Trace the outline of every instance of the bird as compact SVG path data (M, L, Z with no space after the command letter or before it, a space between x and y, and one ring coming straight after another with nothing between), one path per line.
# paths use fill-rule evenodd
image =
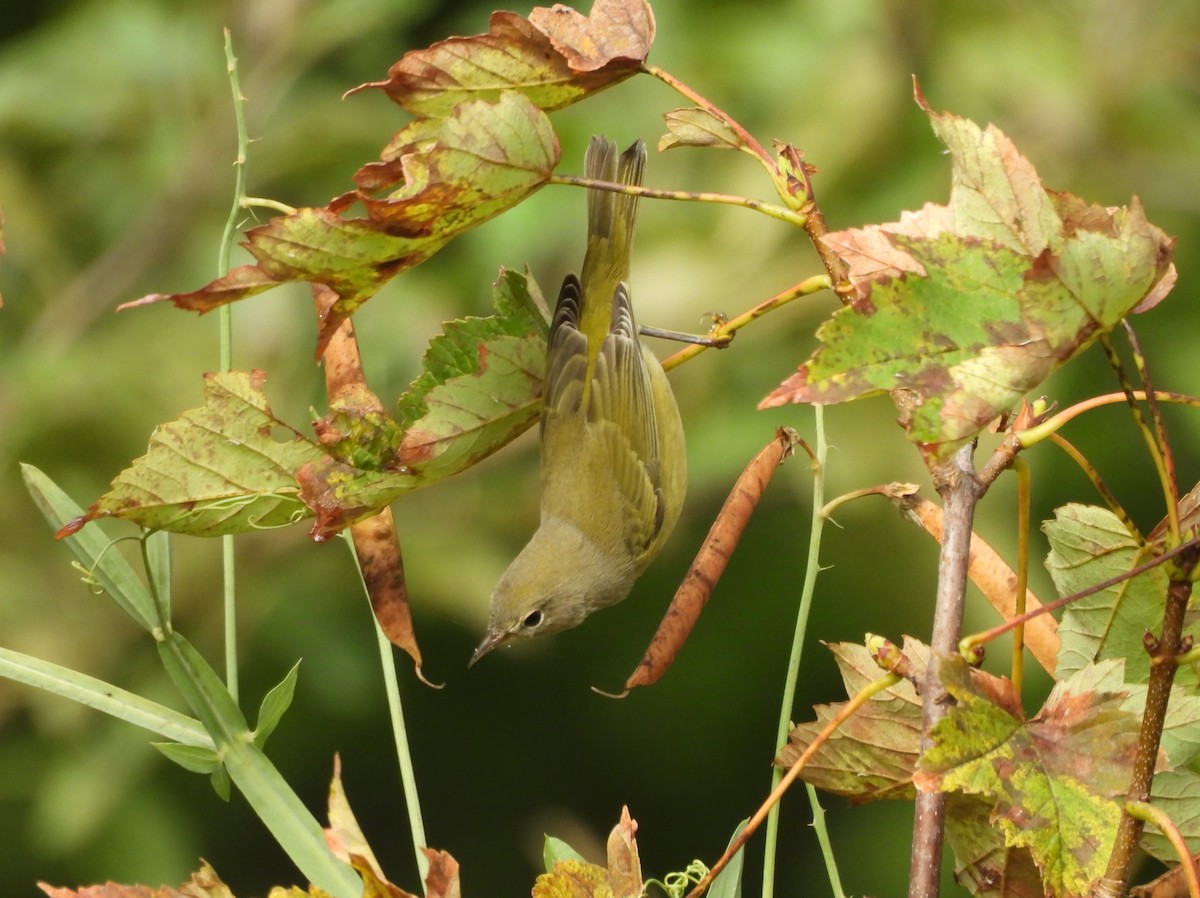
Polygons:
M679 518L686 490L687 466L683 426L672 390L658 358L639 339L629 288L630 257L639 197L588 187L588 241L581 276L566 275L551 320L540 427L540 521L535 533L502 575L490 598L488 631L467 666L510 640L550 635L578 625L593 612L623 600L666 541ZM618 157L615 143L596 135L587 148L584 171L589 179L640 186L646 162L645 142L638 140Z

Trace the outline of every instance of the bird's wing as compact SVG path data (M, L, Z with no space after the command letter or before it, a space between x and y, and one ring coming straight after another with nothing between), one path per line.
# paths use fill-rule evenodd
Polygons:
M554 417L570 417L579 415L582 407L588 363L588 339L578 330L582 293L580 282L574 275L567 275L562 285L551 324L548 342L548 361L544 391L541 424L544 440L548 420Z
M664 514L659 441L651 379L638 337L627 285L619 282L613 296L611 326L597 356L587 408L587 420L596 433L604 432L613 460L613 478L631 513L627 517L626 541L636 556L646 549L661 528Z

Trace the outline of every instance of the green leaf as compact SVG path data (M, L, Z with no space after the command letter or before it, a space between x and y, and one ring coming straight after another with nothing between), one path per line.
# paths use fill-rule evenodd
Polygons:
M1046 891L1040 874L1027 847L1007 845L1004 832L992 822L991 802L976 796L958 793L947 796L946 821L946 839L955 854L955 881L965 888L976 898L1044 898Z
M1176 278L1170 259L1175 242L1147 221L1136 197L1127 208L1106 209L1044 188L1031 165L997 129L929 111L936 131L946 144L954 164L949 206L929 205L892 223L829 234L822 240L846 263L856 298L817 331L822 347L761 404L764 408L791 402L836 403L885 392L892 394L909 437L931 461L945 459L1054 371L1136 309L1144 309L1164 295Z
M245 245L257 264L236 268L197 291L178 294L151 294L129 303L125 307L168 301L181 308L203 312L293 280L328 286L338 297L321 321L317 350L321 352L337 327L392 277L434 255L447 241L521 201L547 182L560 157L559 143L545 114L522 95L506 90L494 101L477 99L460 102L444 117L401 131L409 138L389 145L387 157L362 169L357 177L365 189L398 188L382 199L353 191L320 208L303 208L247 232ZM366 207L368 218L343 218L342 212L359 200Z
M165 531L153 531L143 535L145 557L150 588L158 609L159 619L166 622L171 621L172 571L172 548L171 535Z
M664 119L669 132L661 137L657 147L660 152L679 146L710 147L739 150L747 148L744 142L728 124L707 110L699 107L688 107L674 110L665 114Z
M1200 752L1200 696L1196 695L1193 686L1173 683L1160 741L1160 748L1172 768L1186 764ZM1077 691L1087 690L1113 692L1123 691L1128 694L1123 708L1139 718L1144 716L1147 690L1145 683L1132 683L1127 681L1128 662L1122 658L1114 658L1093 664L1069 674Z
M1130 682L1145 683L1149 676L1149 660L1143 644L1144 633L1158 629L1165 609L1168 575L1163 565L1074 602L1065 607L1059 633L1062 641L1055 676L1064 678L1092 663L1115 657L1125 659L1125 675ZM1042 525L1051 549L1045 563L1060 596L1072 594L1123 574L1150 559L1150 549L1140 546L1117 517L1107 509L1071 503L1056 510L1054 520ZM1180 682L1196 683L1195 672L1185 668L1176 673Z
M259 749L264 749L267 740L274 731L282 717L292 703L298 676L299 662L297 662L283 679L265 695L260 705L254 736L254 743Z
M151 593L120 552L113 550L113 541L100 529L95 528L68 536L65 541L79 563L116 603L127 614L144 629L152 632L160 625L159 609ZM28 491L46 519L57 530L69 526L68 522L83 521L83 510L40 470L30 465L22 464L22 474Z
M544 868L547 873L552 871L556 863L567 860L586 864L586 859L565 841L546 834L543 849L543 858Z
M1062 896L1084 896L1104 872L1130 778L1138 741L1139 718L1123 709L1125 693L1096 691L1087 687L1087 675L1058 682L1040 713L1030 721L1022 720L1020 702L1008 681L973 673L959 656L943 660L943 682L957 703L933 730L934 745L922 756L915 780L920 789L984 796L994 802L993 821L998 822L1009 846L1027 847L1041 872L1047 892Z
M183 413L178 420L159 427L152 436L148 452L115 478L113 488L64 530L69 533L100 517L111 516L129 520L149 528L209 536L277 527L293 523L310 513L300 498L294 472L303 464L327 457L310 441L274 416L261 389L266 376L257 371L207 374L205 378L205 405Z
M160 657L169 676L211 735L230 778L291 859L308 879L335 898L362 898L362 883L352 869L335 858L326 843L321 826L259 748L253 742L240 709L218 676L196 650L178 632L170 632L158 645Z
M737 851L723 870L715 877L708 890L709 898L741 898L742 888L742 875L745 851L744 846ZM730 846L740 835L746 826L747 820L743 820L735 829L729 843Z
M1151 790L1152 803L1167 814L1180 830L1193 854L1200 851L1200 774L1190 769L1158 772L1154 778ZM1146 851L1163 862L1172 865L1179 862L1178 855L1165 836L1148 825L1140 843Z
M198 721L169 708L101 680L57 664L0 647L0 676L64 697L150 731L178 743L211 749L215 746L212 739Z
M637 73L635 62L643 60L653 36L653 19L642 14L642 23L649 22L650 32L622 51L627 57L610 57L601 67L582 72L572 68L566 56L556 49L548 35L514 12L493 12L488 33L442 40L425 49L409 51L389 69L387 80L365 84L350 93L369 88L382 88L392 100L416 116L443 116L461 101L474 98L495 99L502 90L517 90L539 107L548 111L560 108ZM598 11L619 5L603 0L595 5ZM633 10L645 3L620 4Z
M528 428L538 418L545 363L547 321L539 313L540 292L530 278L510 270L502 270L492 295L497 314L487 318L469 318L447 324L442 335L432 340L423 360L423 372L399 400L400 420L404 430L398 461L424 485L459 472L497 450Z
M170 760L188 771L207 775L215 772L221 765L220 757L214 749L195 746L183 745L176 743L153 742L151 744Z

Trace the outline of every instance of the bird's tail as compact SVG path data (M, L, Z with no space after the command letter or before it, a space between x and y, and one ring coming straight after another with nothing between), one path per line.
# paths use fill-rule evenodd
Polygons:
M622 269L614 273L614 281L627 280L629 255L632 245L638 201L638 197L590 188L587 196L589 228L588 253L601 253L603 257L592 260L598 268L607 268L614 265ZM644 141L638 140L618 156L615 143L598 135L593 137L587 151L585 161L585 173L588 178L633 185L641 185L647 156ZM596 237L605 241L604 245L597 245Z

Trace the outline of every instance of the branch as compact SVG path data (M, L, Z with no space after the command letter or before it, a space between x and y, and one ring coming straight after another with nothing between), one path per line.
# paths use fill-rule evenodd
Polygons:
M932 471L935 485L943 500L945 529L939 561L938 582L929 665L920 683L922 703L922 753L932 745L931 730L946 715L950 698L942 683L940 673L942 658L956 652L961 633L974 509L981 491L972 463L974 445L968 444L957 451L951 460ZM918 793L916 802L908 898L936 898L939 893L941 861L944 837L945 797L942 793Z

